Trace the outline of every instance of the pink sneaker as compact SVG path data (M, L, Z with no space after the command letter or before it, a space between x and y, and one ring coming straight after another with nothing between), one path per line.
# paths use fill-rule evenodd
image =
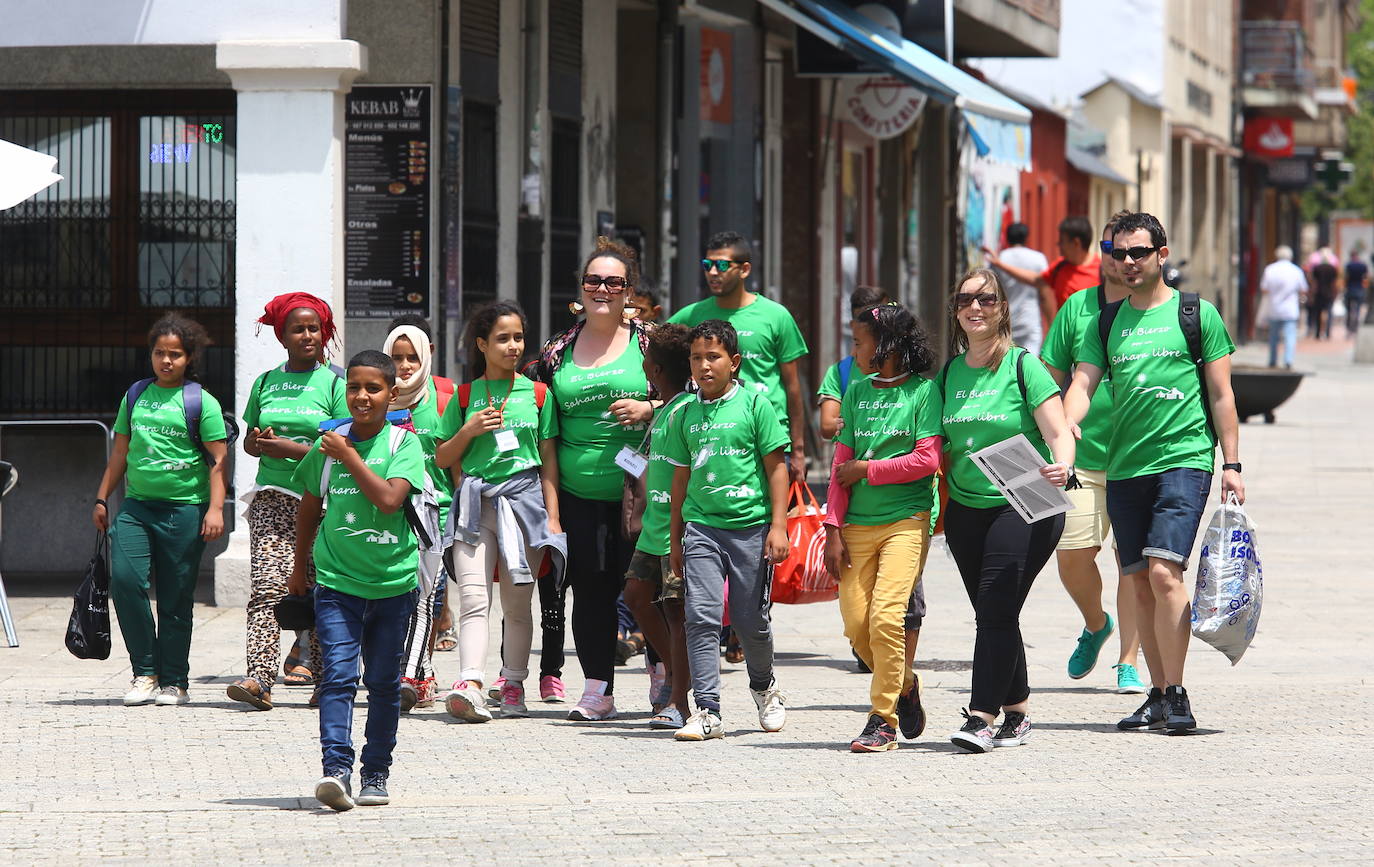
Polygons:
M507 683L507 679L503 676L499 676L488 690L488 695L491 700L499 702L501 699L503 689Z
M522 683L505 682L502 687L500 694L500 709L502 718L522 718L530 716L524 699L525 691Z
M587 688L584 692L577 705L571 709L568 715L568 720L579 721L594 721L614 719L617 715L613 696L604 695ZM598 681L603 688L606 684Z
M549 703L561 703L567 700L564 685L559 677L551 675L540 677L540 695L542 700Z

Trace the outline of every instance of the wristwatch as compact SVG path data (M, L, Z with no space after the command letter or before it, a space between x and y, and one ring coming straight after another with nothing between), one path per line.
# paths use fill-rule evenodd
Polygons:
M1235 462L1231 463L1223 463L1222 466L1223 471L1228 470L1233 470L1239 473L1242 472L1242 464L1239 462Z

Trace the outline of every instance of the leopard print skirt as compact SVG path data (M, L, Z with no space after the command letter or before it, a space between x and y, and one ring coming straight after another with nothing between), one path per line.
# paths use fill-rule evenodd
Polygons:
M247 674L270 690L277 679L281 652L281 631L275 617L274 607L287 593L287 583L294 565L295 526L298 499L279 491L264 488L255 494L247 513L250 535L250 598L247 609ZM308 668L318 677L322 670L320 649L315 634L311 630ZM314 566L311 562L309 578L314 579Z

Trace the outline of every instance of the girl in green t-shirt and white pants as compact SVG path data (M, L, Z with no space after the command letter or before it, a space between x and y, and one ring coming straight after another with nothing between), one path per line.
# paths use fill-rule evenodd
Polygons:
M148 332L154 377L133 404L122 400L115 423L115 444L98 490L92 519L98 530L111 532L111 598L130 658L133 680L124 705L180 705L188 703L189 656L195 584L205 543L222 536L225 491L226 430L218 400L203 390L199 434L213 467L189 436L183 398L186 376L210 339L201 324L175 314L166 314ZM122 478L127 480L126 494L119 515L111 522L106 501ZM147 595L151 582L155 582L158 614L156 625Z

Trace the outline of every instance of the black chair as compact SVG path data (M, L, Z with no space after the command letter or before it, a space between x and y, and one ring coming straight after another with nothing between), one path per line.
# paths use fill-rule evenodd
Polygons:
M9 647L17 647L19 644L12 615L9 607L2 576L0 576L0 621L2 621L6 639ZM9 493L18 483L18 472L12 464L4 461L0 461L0 499Z

